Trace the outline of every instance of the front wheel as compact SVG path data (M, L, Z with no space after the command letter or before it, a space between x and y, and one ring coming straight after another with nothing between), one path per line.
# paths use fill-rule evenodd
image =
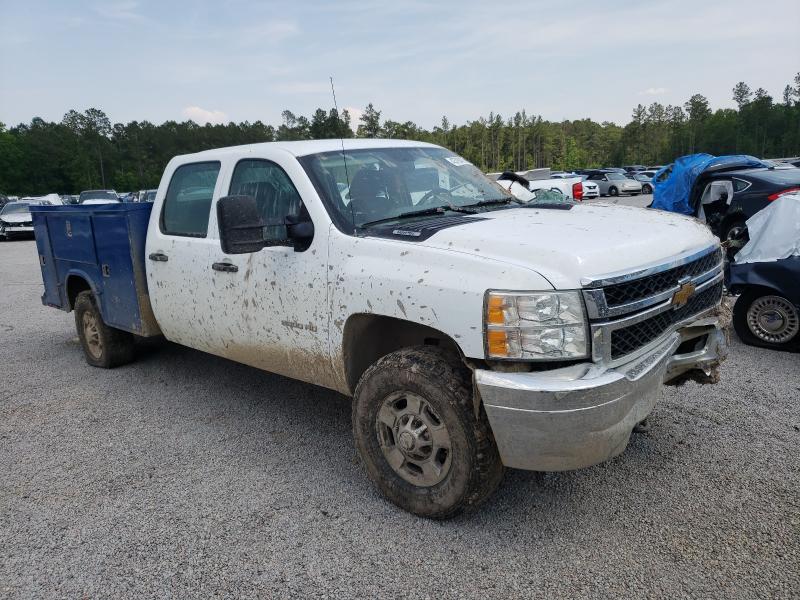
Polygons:
M476 417L473 406L471 374L455 354L439 348L423 346L400 350L382 358L365 372L357 386L353 406L353 427L355 442L370 479L390 501L407 511L423 517L446 519L476 507L496 489L503 477L503 466L484 413Z
M800 313L795 305L786 298L768 289L752 289L746 291L737 299L733 312L733 325L738 336L745 344L781 350L791 350L800 348Z
M648 185L645 185L642 190L642 193L645 194L652 194L652 187Z
M132 334L106 325L103 320L93 295L90 291L85 291L78 294L74 308L76 328L87 363L93 366L103 368L111 368L132 362L134 356L134 338Z

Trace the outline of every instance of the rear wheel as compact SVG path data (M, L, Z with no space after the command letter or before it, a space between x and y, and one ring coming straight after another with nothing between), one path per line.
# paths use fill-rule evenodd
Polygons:
M615 197L619 195L618 189L615 186L611 186L608 191L609 196Z
M745 344L782 350L790 350L800 348L800 313L795 305L786 298L768 289L753 289L745 291L737 300L733 312L733 324L737 334Z
M77 333L82 346L87 364L102 368L110 368L126 364L132 361L134 357L134 336L127 332L107 326L103 321L93 295L90 291L85 291L78 294L74 308Z
M371 480L389 500L403 509L423 517L445 519L475 508L495 490L502 479L503 467L485 415L474 415L471 374L455 354L435 347L422 346L397 351L382 358L365 372L356 389L353 406L353 427L355 442Z

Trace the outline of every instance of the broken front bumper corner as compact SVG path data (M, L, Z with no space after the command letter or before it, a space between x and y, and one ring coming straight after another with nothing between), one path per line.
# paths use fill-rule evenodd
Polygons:
M633 428L648 416L660 396L663 383L695 369L709 374L727 354L726 338L715 317L699 320L671 335L654 349L622 366L608 369L592 363L583 363L546 372L506 373L479 369L475 371L475 380L503 462L508 467L532 470L555 471L583 468L605 461L619 454L626 448Z

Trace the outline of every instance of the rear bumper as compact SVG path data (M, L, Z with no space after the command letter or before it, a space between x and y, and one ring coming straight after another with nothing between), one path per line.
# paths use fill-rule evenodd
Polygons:
M509 467L532 470L555 471L583 468L605 461L621 453L626 447L634 426L648 416L661 394L663 382L693 368L709 369L725 357L726 341L716 322L687 327L692 337L685 337L683 331L675 332L649 353L619 367L606 369L593 363L584 363L546 372L526 373L507 373L485 370L475 370L475 378L503 463ZM689 353L676 354L676 349L689 339L696 339L697 343Z

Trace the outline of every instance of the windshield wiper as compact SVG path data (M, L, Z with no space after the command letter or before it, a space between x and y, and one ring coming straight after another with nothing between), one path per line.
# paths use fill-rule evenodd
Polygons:
M476 203L465 205L465 207L478 207L492 205L507 204L511 202L521 203L518 199L514 198L498 198L492 199L482 200Z
M397 215L363 223L358 227L362 229L387 222L420 216L426 216L439 214L443 214L448 211L459 212L463 213L474 214L476 211L464 206L448 205L450 206L442 206L423 209L401 213Z

